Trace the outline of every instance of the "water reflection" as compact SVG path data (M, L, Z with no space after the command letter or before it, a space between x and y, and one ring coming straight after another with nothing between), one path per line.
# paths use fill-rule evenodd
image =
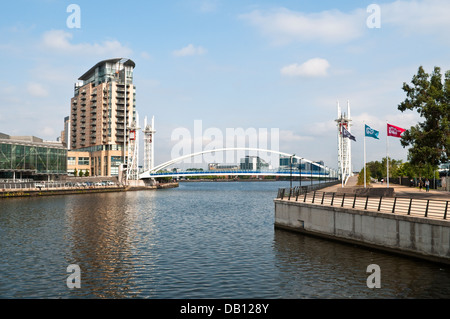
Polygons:
M450 271L448 267L373 250L289 232L282 230L276 230L274 251L280 275L280 290L285 292L282 298L450 298ZM370 273L366 273L367 265L376 264L381 267L381 289L371 289L367 287L366 281Z
M76 296L80 294L100 298L118 298L138 296L142 293L135 279L135 275L143 270L144 264L148 267L152 262L152 257L147 254L138 255L140 242L151 242L156 235L157 230L154 224L154 214L152 205L155 192L148 192L143 196L139 197L139 193L131 193L100 194L84 196L83 200L73 197L66 203L67 222L70 228L68 241L71 245L68 263L80 264L83 274L83 289L73 291ZM142 206L142 197L145 197L148 204ZM145 262L141 261L145 257Z
M168 190L14 199L2 200L0 208L0 297L5 298L422 298L448 298L450 294L450 273L449 268L316 238L273 229L273 200L280 183L249 183L195 183L183 184L177 189ZM381 289L368 289L366 283L367 278L366 267L373 262L381 267ZM69 264L78 264L81 268L81 289L68 289L66 285L67 274L66 269Z

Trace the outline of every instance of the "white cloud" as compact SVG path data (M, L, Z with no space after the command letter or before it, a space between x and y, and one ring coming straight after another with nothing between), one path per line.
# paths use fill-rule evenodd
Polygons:
M284 8L280 8L266 12L255 10L250 13L241 15L240 18L257 28L265 35L271 38L275 44L284 44L296 41L316 41L328 43L339 43L348 42L359 37L363 34L365 27L366 15L365 10L358 9L350 13L345 13L335 10L309 14L301 12L296 12Z
M54 137L56 135L55 130L53 127L46 126L42 129L41 134L45 137Z
M218 0L202 0L200 4L200 11L204 13L206 13L215 12L217 9L219 4Z
M48 96L48 92L41 84L37 83L29 83L27 86L27 92L31 95L35 97L46 97Z
M447 15L450 11L450 2L446 0L407 1L399 0L394 2L382 5L381 6L381 29L385 25L397 26L405 33L416 36L418 34L429 34L434 32L435 35L440 35L447 36L447 33L443 31L450 27L450 20Z
M72 54L97 55L102 56L127 56L131 55L132 50L124 46L118 40L111 40L103 41L101 44L97 43L89 44L91 43L83 43L75 44L71 43L73 36L72 34L63 30L52 30L44 33L42 39L42 44L44 48L54 50L54 51Z
M321 77L329 75L327 72L330 66L329 62L327 60L320 58L314 58L307 61L300 65L296 63L286 66L281 69L281 74L287 76L292 76L313 77Z
M181 48L183 49L173 51L173 55L179 57L185 56L200 55L206 54L207 50L200 46L196 47L192 44L189 44L188 46Z
M283 143L287 143L304 141L308 141L313 140L313 137L309 136L304 136L296 134L294 131L290 130L280 130L280 134L279 132L281 142Z

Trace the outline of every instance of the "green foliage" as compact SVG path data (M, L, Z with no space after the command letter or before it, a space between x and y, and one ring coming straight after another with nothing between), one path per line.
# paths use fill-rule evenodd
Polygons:
M436 174L438 175L438 166L430 164L421 164L415 165L409 162L404 163L400 160L390 159L389 157L389 173L390 177L426 178L432 179ZM366 163L367 169L367 173L370 173L370 176L379 180L382 178L386 178L387 173L386 164L387 159L384 157L381 162L377 161L371 162Z
M407 110L416 110L424 121L416 125L405 131L401 139L401 143L403 147L410 146L408 153L408 158L411 164L420 166L427 164L434 166L447 162L449 158L450 140L450 70L445 73L444 83L442 83L441 68L435 67L431 76L425 72L422 66L420 66L417 75L413 76L412 81L412 85L403 84L403 89L406 93L407 97L397 108L403 112Z
M358 176L357 186L358 185L364 185L364 169L363 167ZM369 168L367 167L366 176L366 185L368 185L370 184L370 180L371 174ZM367 163L366 165L367 166Z

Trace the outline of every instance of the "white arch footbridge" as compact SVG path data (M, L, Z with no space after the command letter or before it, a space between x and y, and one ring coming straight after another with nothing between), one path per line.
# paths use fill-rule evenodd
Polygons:
M163 177L174 177L178 176L182 177L191 176L214 176L237 175L266 176L279 176L308 177L315 178L324 177L338 179L339 175L337 171L328 167L312 161L298 155L273 150L254 148L234 147L232 148L226 148L207 150L186 155L173 159L158 165L139 175L139 179L147 179ZM229 170L186 171L163 171L168 167L184 160L209 153L220 152L228 152L230 151L241 151L256 152L271 153L294 158L302 162L311 164L311 168L310 171L293 169L269 169L259 170L255 169L251 170L241 170L237 169ZM316 167L316 169L312 169L312 165Z

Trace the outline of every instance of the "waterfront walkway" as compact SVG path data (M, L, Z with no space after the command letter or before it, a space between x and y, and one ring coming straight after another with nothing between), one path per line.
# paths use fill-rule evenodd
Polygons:
M419 199L447 200L446 201L450 200L450 192L444 191L432 190L430 189L428 193L424 187L421 191L418 187L411 187L390 183L389 188L394 188L394 196L399 197L405 197ZM358 176L352 176L348 181L344 188L351 188L356 187L357 180ZM335 185L320 190L326 192L337 192L343 185ZM372 183L367 187L378 188L386 188L388 184L379 182L377 183Z
M341 184L326 187L305 193L296 193L295 189L289 196L289 192L278 193L277 198L284 200L313 204L317 205L334 206L384 213L392 213L420 217L449 220L448 214L450 213L450 192L431 190L427 192L425 189L420 190L419 188L390 184L389 188L394 190L394 194L384 191L388 186L384 183L374 183L369 186L373 190L372 194L356 194L364 187L356 185L357 177L352 177L343 188ZM375 190L379 187L379 191Z

